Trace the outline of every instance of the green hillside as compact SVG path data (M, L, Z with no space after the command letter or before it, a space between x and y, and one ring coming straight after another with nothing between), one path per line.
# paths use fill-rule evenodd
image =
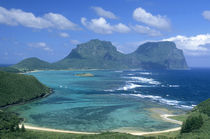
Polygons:
M49 63L34 57L30 58L25 59L18 63L12 66L12 68L15 68L21 71L25 71L38 70L51 69L51 64Z
M39 82L35 77L28 75L19 74L11 73L0 71L0 107L8 105L13 104L24 102L37 98L46 94L50 93L50 89Z
M201 103L195 107L189 115L184 123L183 122L181 133L179 137L189 139L195 139L199 138L204 139L209 139L210 137L210 99L207 99L207 100Z

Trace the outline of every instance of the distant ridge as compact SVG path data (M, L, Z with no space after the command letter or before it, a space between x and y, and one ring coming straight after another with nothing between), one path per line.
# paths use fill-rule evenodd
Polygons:
M35 69L40 70L48 69L52 68L51 64L45 61L39 59L35 57L33 57L25 59L18 63L12 66L11 67L15 68L21 71L24 71L37 70Z
M68 56L61 60L57 62L53 63L49 63L34 57L26 59L11 67L21 70L52 69L131 69L135 68L140 69L173 69L188 69L188 67L182 50L176 48L175 42L164 41L158 42L148 42L143 44L139 46L137 50L132 53L128 54L124 54L118 51L115 46L113 46L111 42L107 41L103 41L96 39L80 44L78 44L76 48L72 49Z

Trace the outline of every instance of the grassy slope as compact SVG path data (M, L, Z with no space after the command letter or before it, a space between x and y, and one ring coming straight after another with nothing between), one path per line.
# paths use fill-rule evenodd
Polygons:
M35 77L28 75L19 74L11 73L0 71L0 107L2 106L6 106L6 105L24 102L26 101L40 97L50 92L50 89L39 82Z

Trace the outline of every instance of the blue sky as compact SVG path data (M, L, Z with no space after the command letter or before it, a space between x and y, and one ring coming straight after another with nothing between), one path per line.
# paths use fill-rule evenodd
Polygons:
M16 63L25 58L32 57L37 57L50 62L54 62L61 59L70 53L71 49L76 47L76 44L85 42L91 39L98 39L110 41L116 46L118 50L125 53L129 53L133 51L141 44L147 41L158 41L165 40L174 41L179 49L183 50L189 66L194 67L210 67L210 0L178 0L174 1L164 0L29 0L0 0L0 63L6 64L11 64Z

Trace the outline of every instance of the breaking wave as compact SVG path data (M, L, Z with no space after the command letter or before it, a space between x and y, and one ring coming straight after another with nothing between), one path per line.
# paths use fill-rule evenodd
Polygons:
M183 102L182 101L167 99L163 98L160 96L147 95L139 94L122 94L124 95L128 95L137 97L151 99L153 101L154 101L165 104L172 106L174 106L178 108L188 109L192 109L195 105L187 106L189 105L183 105Z
M145 83L148 84L157 85L162 84L160 82L156 81L155 80L151 78L137 77L127 77L137 82Z
M150 72L140 72L141 75L152 75L152 73Z
M122 90L126 91L127 90L136 88L141 87L143 86L141 85L140 85L132 83L127 83L125 86L118 89L116 90Z

